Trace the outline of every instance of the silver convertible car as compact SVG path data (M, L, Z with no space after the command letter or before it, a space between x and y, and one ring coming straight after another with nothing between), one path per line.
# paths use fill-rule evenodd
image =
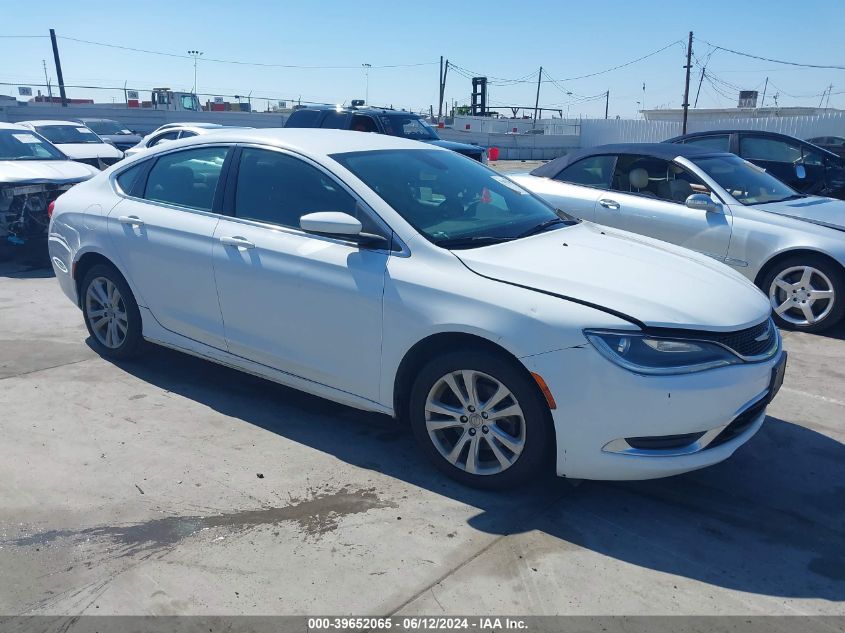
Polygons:
M586 220L663 240L703 253L730 266L755 283L769 297L775 318L780 326L814 333L831 327L845 315L845 201L800 194L756 166L732 154L682 145L657 143L601 146L569 153L526 174L508 174L513 179L559 208Z

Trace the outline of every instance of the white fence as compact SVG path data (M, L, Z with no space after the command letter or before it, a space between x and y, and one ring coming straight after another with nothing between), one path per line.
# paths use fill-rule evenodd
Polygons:
M736 129L761 130L780 133L803 139L821 136L845 136L845 112L831 112L808 116L755 118L737 119L690 120L688 124L688 132L695 132L722 129ZM583 119L581 123L581 148L613 143L646 142L658 142L682 134L681 122L666 121Z

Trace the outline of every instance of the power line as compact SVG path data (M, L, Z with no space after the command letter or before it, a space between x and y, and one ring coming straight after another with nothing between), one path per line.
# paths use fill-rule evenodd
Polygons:
M252 62L211 58L204 58L202 62L210 62L249 66L300 69L350 69L360 70L360 65L301 65ZM92 45L141 53L184 59L192 59L190 55L172 53L99 42L87 40L66 36L59 36L59 39ZM440 62L422 62L418 63L406 64L374 65L370 68L378 69L401 68L435 65Z
M683 44L682 40L677 40L659 49L638 58L616 66L600 71L573 77L564 78L558 81L572 81L596 76L604 74L626 67L643 60L658 54L678 44L684 45Z
M786 65L810 68L825 69L845 70L845 66L835 65L829 65L811 64L788 61L780 60L751 54L716 45L706 41L707 40L701 40L718 50L722 50L734 54L755 59Z

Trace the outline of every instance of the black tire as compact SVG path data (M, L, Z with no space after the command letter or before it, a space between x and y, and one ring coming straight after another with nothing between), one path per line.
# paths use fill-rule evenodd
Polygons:
M141 352L143 344L141 315L131 290L122 275L112 266L104 264L96 264L86 274L81 285L80 302L86 327L90 335L91 345L101 356L116 360L125 360L135 357ZM120 295L119 305L126 316L126 332L121 342L114 347L110 347L100 340L100 336L94 330L89 312L94 307L88 299L88 290L95 281L101 279L109 280L116 287Z
M826 258L812 255L795 255L781 260L769 267L760 284L760 288L769 299L773 310L772 315L777 325L781 328L811 333L821 332L832 327L842 319L845 314L845 272L842 268ZM822 319L810 324L793 323L789 318L800 318L801 295L797 295L796 308L787 311L784 318L776 312L775 307L786 295L785 291L777 297L772 297L772 284L787 270L801 267L811 267L822 273L830 281L834 294L830 308L826 315ZM827 306L822 300L818 300L815 311L819 313L823 312ZM824 282L821 278L813 277L818 281Z
M546 401L526 370L504 355L484 350L446 353L428 362L417 375L410 394L408 415L415 438L423 451L443 473L465 485L486 489L504 489L514 487L548 473L554 453L553 421ZM456 466L449 462L435 445L435 440L430 437L426 424L426 404L429 394L445 375L462 370L473 370L494 378L512 393L523 413L524 443L522 450L509 466L493 474L473 474L465 471L466 463ZM470 429L470 423L482 424L477 418L447 431L453 436L464 438L464 433L475 431L483 454L495 457L490 449L489 442L493 440L493 430L486 426ZM484 427L490 435L482 439L481 431ZM512 418L503 420L503 424L514 424ZM485 387L482 377L479 389ZM511 458L516 453L506 451ZM467 451L461 449L461 456ZM465 463L468 455L462 458ZM512 401L506 399L505 405Z

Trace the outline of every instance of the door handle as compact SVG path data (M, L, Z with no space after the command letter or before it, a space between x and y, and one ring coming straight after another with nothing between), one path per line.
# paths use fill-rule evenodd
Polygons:
M238 236L233 236L231 237L221 237L220 240L221 243L228 246L234 246L239 248L248 249L252 249L256 245L245 238Z
M140 227L144 225L144 221L136 216L120 216L118 219L120 223Z
M601 199L597 202L602 206L609 209L617 210L620 208L620 204L614 200L608 199Z

